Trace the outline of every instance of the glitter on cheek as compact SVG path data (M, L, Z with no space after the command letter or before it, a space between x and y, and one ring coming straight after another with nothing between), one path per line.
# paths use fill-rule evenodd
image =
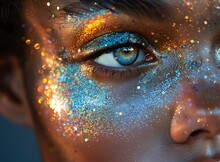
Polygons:
M219 48L215 50L215 59L217 63L219 68L220 68L220 48Z
M54 113L51 122L58 120L62 121L62 124L58 125L57 129L63 136L74 137L81 136L82 134L86 136L94 136L100 133L101 130L106 127L104 122L100 122L100 117L99 113L103 113L105 105L111 105L112 101L109 95L109 87L99 86L94 81L87 78L83 75L80 69L80 65L76 64L70 64L64 65L54 59L43 57L43 59L46 63L52 63L53 65L52 67L51 65L47 66L51 68L50 75L43 78L37 90L39 95L38 99L38 103L47 108L52 109ZM108 116L105 117L108 118Z
M39 82L39 86L37 89L39 95L38 102L42 107L53 111L50 118L50 122L57 123L55 126L58 133L65 137L77 140L79 138L83 137L85 143L94 140L98 140L99 135L110 135L117 132L121 137L125 133L129 132L145 121L150 115L154 111L160 108L164 108L163 105L165 101L168 102L168 98L164 99L165 93L168 94L168 90L174 82L178 81L179 75L179 71L176 72L176 78L170 80L165 76L167 80L162 83L152 90L150 85L151 81L147 81L147 76L152 79L156 76L154 72L148 75L145 74L137 86L134 84L126 89L122 96L116 96L112 94L112 87L106 86L100 86L95 80L91 79L84 73L85 71L86 65L62 63L63 62L54 56L44 52L41 56L44 63L45 63L39 71L51 69L49 75L43 76L41 72L39 74L42 78ZM130 90L132 95L127 94ZM171 99L173 95L168 95ZM150 95L149 92L153 92Z
M139 83L139 85L133 84L128 87L123 95L118 97L112 94L112 87L98 85L96 81L84 74L85 68L87 68L85 64L77 64L63 63L62 58L57 58L57 56L48 52L43 51L39 52L43 62L42 69L39 69L39 74L42 78L37 89L39 95L38 102L43 107L54 111L50 118L51 123L58 123L56 126L56 130L65 137L69 137L75 139L79 137L90 137L85 141L97 140L98 135L110 135L118 132L122 137L124 133L131 131L131 127L136 127L148 119L148 118L152 112L158 109L164 108L164 102L167 102L171 100L175 93L173 91L172 95L164 95L169 94L168 91L172 84L178 80L179 72L176 73L177 79L169 80L167 76L164 76L164 81L160 84L152 86L156 88L146 88L150 87L151 81L146 81L148 74L143 74L143 77ZM93 44L82 50L89 50L95 47L104 48L106 44L110 46L115 44L129 42L140 42L147 46L148 42L143 42L136 37L135 35L128 32L121 32L115 35L107 35L111 38L108 39L108 37L101 39L97 45ZM149 78L154 78L158 75L152 72ZM42 75L42 71L49 71L49 75ZM169 96L164 100L164 96ZM127 94L132 91L131 95ZM43 48L47 50L51 48Z
M144 99L149 101L148 104L149 107L153 107L155 109L159 109L163 108L164 109L166 104L167 105L172 104L173 100L181 87L181 85L177 84L180 80L182 76L182 70L178 65L176 60L172 60L172 59L169 55L169 57L163 59L163 66L161 66L155 69L147 75L143 75L139 82L139 87L143 87L142 89L142 93L147 94L149 93L147 92L151 92L151 100L149 99L149 95L143 95ZM164 74L159 77L155 74L161 73ZM176 67L171 71L170 70L170 66ZM152 87L153 88L148 88L148 87ZM155 80L154 82L152 81Z

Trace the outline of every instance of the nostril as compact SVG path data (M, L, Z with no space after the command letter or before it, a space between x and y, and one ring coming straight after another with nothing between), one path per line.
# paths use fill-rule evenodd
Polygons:
M208 135L209 133L210 132L204 129L200 129L195 131L194 131L190 134L188 139L193 141L199 138L201 138Z

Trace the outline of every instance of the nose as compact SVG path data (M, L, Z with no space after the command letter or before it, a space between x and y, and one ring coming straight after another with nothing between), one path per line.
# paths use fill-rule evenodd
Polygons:
M204 138L213 138L220 134L220 83L218 82L214 83L210 81L200 81L194 84L189 84L193 81L185 80L183 83L183 87L177 100L173 113L173 117L171 123L170 131L171 137L174 141L178 143L182 143L186 142L191 139Z

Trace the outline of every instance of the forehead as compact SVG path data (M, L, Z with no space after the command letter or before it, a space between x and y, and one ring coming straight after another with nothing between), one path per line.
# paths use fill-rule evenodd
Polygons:
M137 0L110 0L112 1L106 0L45 0L37 1L34 0L30 1L25 1L28 3L32 2L36 2L33 8L27 10L29 12L25 12L25 17L31 18L29 13L30 12L35 12L36 18L42 21L47 21L49 17L55 13L55 14L64 8L69 5L75 3L73 4L79 3L84 4L85 2L90 3L100 2L103 4L111 2L116 2L113 4L121 3L121 2L125 3L130 3L133 5L126 5L129 6L135 6L136 10L140 10L136 7L141 5L134 5L134 3L139 3L146 2L149 4L154 4L153 8L150 6L146 6L148 7L147 11L150 7L151 9L146 12L150 12L155 9L158 9L158 8L154 6L164 6L163 10L171 11L172 9L171 16L171 21L159 21L160 25L164 25L164 27L168 27L170 23L178 24L182 29L189 29L187 33L194 33L198 28L200 32L200 27L204 27L204 31L208 31L214 33L214 34L219 33L220 19L220 0ZM156 19L152 18L151 20L146 18L144 14L144 22L150 23L154 24ZM163 16L163 11L159 8L158 13ZM207 35L207 32L203 32L199 35ZM170 20L166 15L164 20ZM67 11L64 15L68 15ZM26 8L29 8L28 4ZM132 18L136 18L134 15ZM183 30L177 30L180 32ZM57 8L61 9L58 11Z
M173 7L180 7L182 8L187 7L192 9L192 7L196 9L204 9L203 7L207 8L208 7L212 7L214 5L218 6L219 4L220 6L220 0L140 0L140 2L145 1L153 3L155 2L159 3L157 2L165 3ZM37 1L37 3L46 4L49 2L49 3L54 4L62 6L60 7L70 4L68 3L77 2L85 2L89 1L92 2L92 0L40 0L42 1ZM134 0L121 0L124 1L129 2L136 1L138 4L138 1ZM100 1L103 3L108 2L108 0L97 0ZM111 0L114 1L119 1L120 3L120 0ZM94 3L98 1L93 0L94 2Z
M197 17L201 17L205 15L212 15L220 16L220 0L138 0L140 1L133 0L120 0L127 3L132 2L134 3L136 1L136 3L138 3L144 1L151 3L156 5L160 3L161 4L165 4L170 7L168 8L166 9L168 10L173 9L177 11L179 13L176 15L183 14L189 14L193 15ZM48 3L49 3L54 6L56 6L60 8L63 8L68 5L74 2L80 2L78 3L89 2L93 2L90 0L40 0L42 1L37 1L37 4L40 4L40 9L44 8L44 5L46 8ZM108 0L98 0L98 2L100 1L103 3L108 2ZM112 0L112 2L117 2L117 3L121 1L119 0ZM51 8L48 10L52 10L56 8ZM96 1L94 0L94 4Z

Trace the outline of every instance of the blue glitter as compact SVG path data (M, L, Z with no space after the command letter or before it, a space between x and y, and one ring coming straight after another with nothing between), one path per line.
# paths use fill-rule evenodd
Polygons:
M104 49L114 47L121 46L129 44L141 44L149 47L149 43L143 38L135 34L128 32L117 32L115 33L107 34L103 36L101 36L97 38L90 43L85 46L82 48L82 52L85 53L93 51L93 52L100 51Z

